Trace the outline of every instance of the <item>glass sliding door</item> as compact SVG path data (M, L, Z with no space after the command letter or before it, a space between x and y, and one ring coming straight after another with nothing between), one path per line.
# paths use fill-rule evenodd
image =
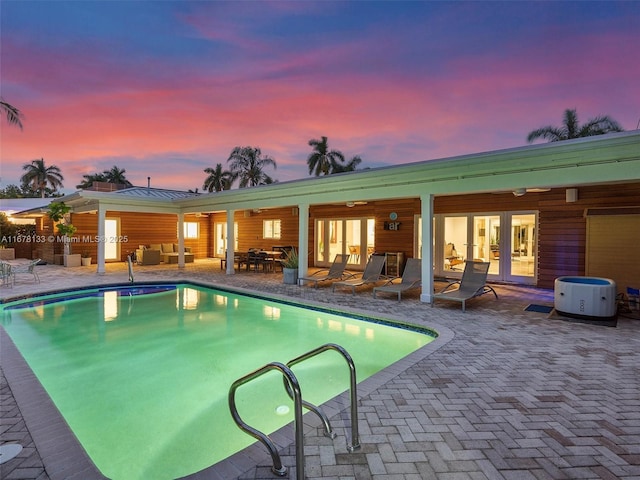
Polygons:
M519 283L534 283L536 274L537 246L536 231L537 215L534 213L510 213L509 218L511 229L509 237L510 251L509 250L510 266L508 274L508 280L515 281Z
M222 258L225 257L226 252L227 248L227 226L226 222L216 222L214 226L215 235L214 242L214 256ZM238 245L238 226L237 222L234 222L234 251L237 251Z
M499 249L500 239L500 215L473 215L473 259L485 262L490 262L489 275L500 275L500 253Z
M369 251L373 251L375 239L375 220L364 218L339 219L320 219L316 221L315 232L315 257L317 266L327 266L331 264L337 254L350 254L349 265L358 267L366 264Z
M120 234L120 223L119 218L105 218L105 261L109 261L120 260L121 246L120 242L118 241Z
M537 212L501 212L494 213L443 215L436 215L434 231L435 242L434 253L436 274L448 277L460 277L463 270L465 260L474 260L490 262L488 279L494 281L505 281L523 284L535 284L536 276L537 241L536 236ZM421 242L421 238L418 234L416 242L418 246Z
M473 252L470 247L471 243L468 238L468 218L466 214L463 216L444 216L442 225L443 245L442 253L437 256L437 270L441 272L462 271L464 268L464 262Z

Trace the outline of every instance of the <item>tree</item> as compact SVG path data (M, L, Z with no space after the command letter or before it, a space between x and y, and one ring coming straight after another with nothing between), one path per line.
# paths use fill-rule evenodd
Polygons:
M552 142L585 137L605 134L612 132L619 132L623 131L620 125L614 120L608 116L600 116L590 119L585 125L579 125L576 110L567 109L564 113L562 127L546 126L530 132L527 137L527 141L530 143L539 138L542 138Z
M331 174L339 173L348 172L356 170L357 166L362 162L361 156L354 156L349 162L343 165L336 163L332 165Z
M25 184L31 185L34 189L40 193L41 198L45 198L45 194L48 186L51 186L53 192L63 187L62 181L64 180L59 168L54 165L46 167L45 164L44 159L35 159L30 163L23 165L23 169L27 172L21 177L21 181Z
M128 187L132 186L131 182L127 180L125 175L126 171L125 169L121 169L114 165L110 170L104 170L103 173L107 183L126 185Z
M19 109L4 101L4 100L0 99L0 109L6 116L7 122L11 125L15 125L22 129L23 127L21 120L22 116L23 116Z
M203 171L209 175L205 180L202 188L208 192L212 192L214 191L219 192L223 190L230 190L233 179L233 176L231 172L227 170L223 170L222 164L218 163L215 168L208 167Z
M77 229L70 221L71 208L63 202L53 202L49 204L47 214L56 225L58 233L64 237L64 255L70 255L70 237L74 235Z
M343 153L337 150L329 150L327 137L323 136L320 140L312 139L308 142L309 146L313 147L313 151L308 157L307 161L309 168L309 174L314 173L315 176L328 175L332 173L340 165L344 163L345 159Z
M264 172L265 167L272 166L275 170L277 167L276 161L271 157L262 154L259 147L235 147L227 160L230 164L230 170L232 177L232 182L239 178L239 187L242 188L273 183L274 181L269 175Z

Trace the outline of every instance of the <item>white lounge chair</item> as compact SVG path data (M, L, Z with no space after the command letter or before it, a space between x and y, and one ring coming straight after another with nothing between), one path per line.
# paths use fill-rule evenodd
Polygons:
M332 291L335 291L336 286L341 287L348 287L352 289L352 294L355 295L355 289L356 287L377 282L387 278L382 275L382 271L385 263L385 256L379 255L371 255L361 277L356 279L350 279L333 283L332 287Z
M493 288L486 284L486 280L490 263L477 261L465 261L465 267L461 281L451 282L439 292L434 294L431 301L431 306L433 306L435 299L442 299L460 302L462 305L462 311L465 312L465 305L466 301L472 298L491 292L498 298L497 294ZM458 288L452 289L453 285L458 285Z
M400 283L394 283L394 279L389 280L387 283L381 286L374 287L373 292L373 297L376 298L376 294L381 292L386 293L392 293L397 294L398 301L400 301L402 292L421 286L421 260L416 258L408 258L401 279Z
M314 287L317 288L319 282L331 280L339 280L353 275L345 272L345 269L349 259L350 255L346 254L337 254L334 259L333 263L329 269L322 269L315 272L307 277L300 277L297 284L301 285L305 282L314 283Z

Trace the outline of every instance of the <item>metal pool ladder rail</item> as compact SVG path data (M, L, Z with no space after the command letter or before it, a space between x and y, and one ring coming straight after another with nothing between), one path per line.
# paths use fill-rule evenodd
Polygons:
M348 365L350 372L351 426L351 444L347 446L347 451L352 452L360 448L358 428L356 373L352 358L344 348L336 344L329 343L321 346L289 361L286 365L279 362L271 362L235 381L230 388L228 398L231 414L238 427L264 444L270 453L273 465L271 469L276 475L283 476L287 475L287 468L283 466L275 445L269 436L246 424L239 415L235 402L235 393L238 388L272 370L279 370L283 375L283 380L287 393L294 401L294 413L296 460L296 475L298 480L304 480L304 450L302 412L303 406L320 417L324 425L326 435L334 439L336 435L332 430L327 417L320 408L303 400L299 383L290 367L328 350L335 350L344 357Z

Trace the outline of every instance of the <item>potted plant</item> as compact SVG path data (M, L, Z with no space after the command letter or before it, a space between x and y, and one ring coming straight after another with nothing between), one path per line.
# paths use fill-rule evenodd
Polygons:
M90 266L91 264L91 258L90 254L87 250L83 250L81 254L81 262L82 266Z
M298 277L299 259L296 249L291 249L286 256L282 261L283 273L283 283L295 285L298 281Z
M55 222L58 233L63 236L64 266L81 266L81 256L78 254L73 256L70 252L70 237L74 235L77 230L70 222L70 214L71 208L62 202L54 202L49 205L47 215Z

